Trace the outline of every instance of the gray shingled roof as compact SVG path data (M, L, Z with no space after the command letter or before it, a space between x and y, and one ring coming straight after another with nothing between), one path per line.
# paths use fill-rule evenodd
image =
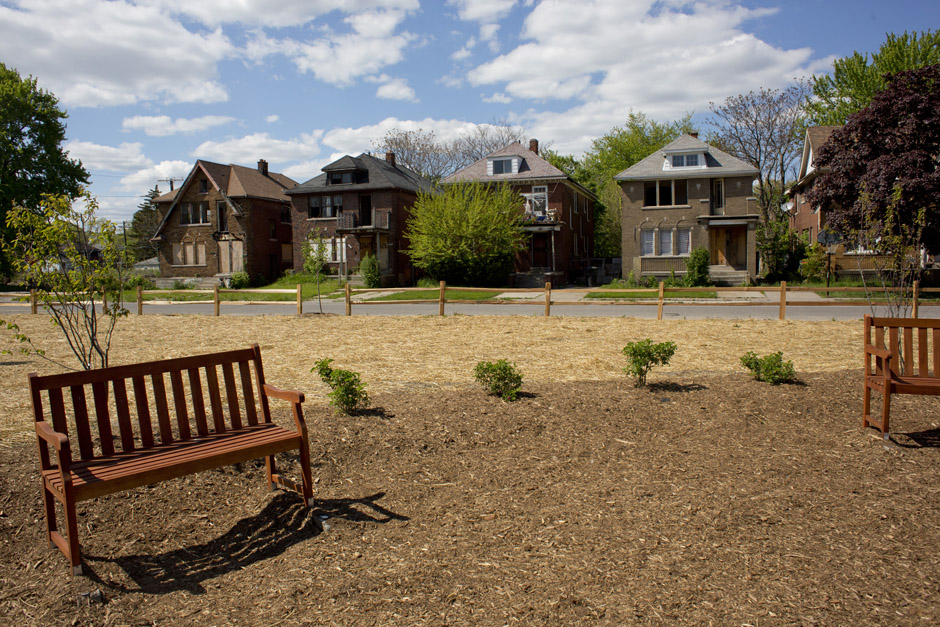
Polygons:
M722 176L756 176L758 172L757 168L706 143L693 136L685 134L615 176L615 180L683 179ZM691 152L704 150L707 168L701 169L686 169L664 170L665 153L678 152Z
M414 192L432 190L431 182L409 169L401 165L392 165L385 160L374 157L364 152L356 157L346 156L322 168L324 173L305 182L286 193L290 195L315 193L327 191L359 190L363 191L385 189L399 189ZM368 171L368 183L327 184L327 173L352 169Z
M517 181L537 179L556 179L563 180L569 178L566 174L538 155L524 147L519 142L515 142L490 154L468 166L444 178L442 182L446 184L462 181ZM510 173L491 175L487 175L487 161L491 158L502 156L518 156L522 157L518 173Z

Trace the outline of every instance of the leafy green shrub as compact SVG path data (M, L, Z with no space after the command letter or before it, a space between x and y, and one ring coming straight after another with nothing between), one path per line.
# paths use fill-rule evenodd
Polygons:
M366 254L360 262L359 271L364 283L367 288L376 288L381 287L381 277L379 265L377 258L373 255Z
M155 282L149 278L141 275L131 275L125 282L125 288L135 290L138 286L145 290L152 290L156 288Z
M350 414L359 408L365 408L369 402L368 394L365 390L366 385L362 382L358 373L348 370L331 368L332 359L324 358L315 362L315 366L311 368L311 372L316 371L322 380L330 386L331 391L328 395L331 400L329 404L339 411L345 414Z
M741 364L750 371L756 379L776 385L793 381L795 377L795 371L792 361L783 361L782 352L778 352L759 357L754 352L750 351L740 358Z
M710 253L707 248L700 246L693 250L686 262L686 273L685 280L686 286L693 287L706 286L710 285L711 281L709 272L710 258Z
M251 279L247 272L236 272L231 275L229 282L229 287L232 289L244 289L251 286Z
M175 279L172 285L172 290L187 290L192 289L193 286L191 282L183 279Z
M636 388L645 386L648 372L656 365L666 365L674 354L677 348L676 344L670 341L654 344L650 338L637 342L630 342L624 347L622 352L628 359L628 366L624 368L624 372L634 377Z
M823 250L821 245L815 243L807 249L806 255L800 263L799 272L804 281L820 281L824 279L826 275L826 254Z
M498 396L505 401L512 401L516 399L518 392L522 385L523 377L513 364L503 358L494 362L479 361L476 365L474 371L474 379L488 389L490 393Z

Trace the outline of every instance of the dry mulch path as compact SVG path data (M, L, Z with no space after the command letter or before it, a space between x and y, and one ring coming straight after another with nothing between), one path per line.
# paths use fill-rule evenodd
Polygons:
M295 495L266 492L261 464L234 466L81 504L79 513L87 576L70 579L65 557L45 545L34 442L10 442L0 459L0 617L5 624L494 625L530 624L931 625L940 623L940 434L937 398L899 398L893 408L894 441L887 446L861 427L861 371L801 372L801 383L776 387L750 380L744 373L659 372L651 389L633 389L624 379L527 382L522 399L507 404L466 383L443 388L400 382L396 390L375 391L373 410L353 417L335 416L320 404L308 410L318 503L306 512Z

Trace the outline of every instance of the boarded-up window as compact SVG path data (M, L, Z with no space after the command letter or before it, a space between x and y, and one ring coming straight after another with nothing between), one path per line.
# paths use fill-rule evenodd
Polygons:
M641 237L641 256L652 256L654 253L654 238L655 232L651 229L645 229L640 231Z
M677 230L677 249L676 253L679 255L689 255L691 251L691 229L687 228L681 228Z
M292 262L293 258L293 250L291 244L281 244L281 258L282 262Z
M673 255L672 244L672 237L673 233L671 229L661 229L659 232L659 255Z

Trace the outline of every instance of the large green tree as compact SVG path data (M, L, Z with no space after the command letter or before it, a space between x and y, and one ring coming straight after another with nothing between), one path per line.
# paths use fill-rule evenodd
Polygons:
M126 230L128 251L130 255L130 260L136 262L157 256L159 248L157 243L151 241L151 237L155 234L162 218L161 213L154 203L154 199L161 194L156 186L147 193L144 199L139 205L132 218L130 226Z
M815 158L816 164L822 173L806 199L811 205L825 208L829 227L842 233L847 241L874 251L891 261L883 269L882 276L898 287L906 287L920 275L920 252L940 253L940 96L940 63L919 69L899 72L890 77L884 90L876 94L868 106L850 118L842 128L834 132Z
M909 70L940 63L940 32L930 30L920 33L888 34L885 43L873 54L854 52L852 56L834 60L832 74L819 75L813 79L813 98L806 107L811 122L816 125L842 125L848 120L849 116L865 108L886 85L886 76L905 70Z
M88 182L88 174L79 161L70 159L62 147L65 136L67 114L59 108L57 98L51 93L38 87L34 77L22 78L17 71L0 63L0 224L5 224L5 217L14 205L39 211L45 194L63 195L72 198L79 196L83 185ZM11 267L5 254L0 260L0 273L9 276ZM3 240L9 241L10 233L6 229Z
M631 111L624 125L615 127L603 136L593 141L591 148L586 154L575 178L583 185L594 192L599 201L595 215L595 251L598 256L609 257L621 256L621 223L622 209L620 188L612 177L638 162L685 133L694 132L690 114L670 123L661 123L647 117L644 113Z
M507 184L490 186L474 182L463 182L448 185L439 193L419 193L408 220L407 235L410 245L407 251L414 265L436 279L459 285L503 285L512 269L515 255L525 247L525 237L522 227L522 197Z

